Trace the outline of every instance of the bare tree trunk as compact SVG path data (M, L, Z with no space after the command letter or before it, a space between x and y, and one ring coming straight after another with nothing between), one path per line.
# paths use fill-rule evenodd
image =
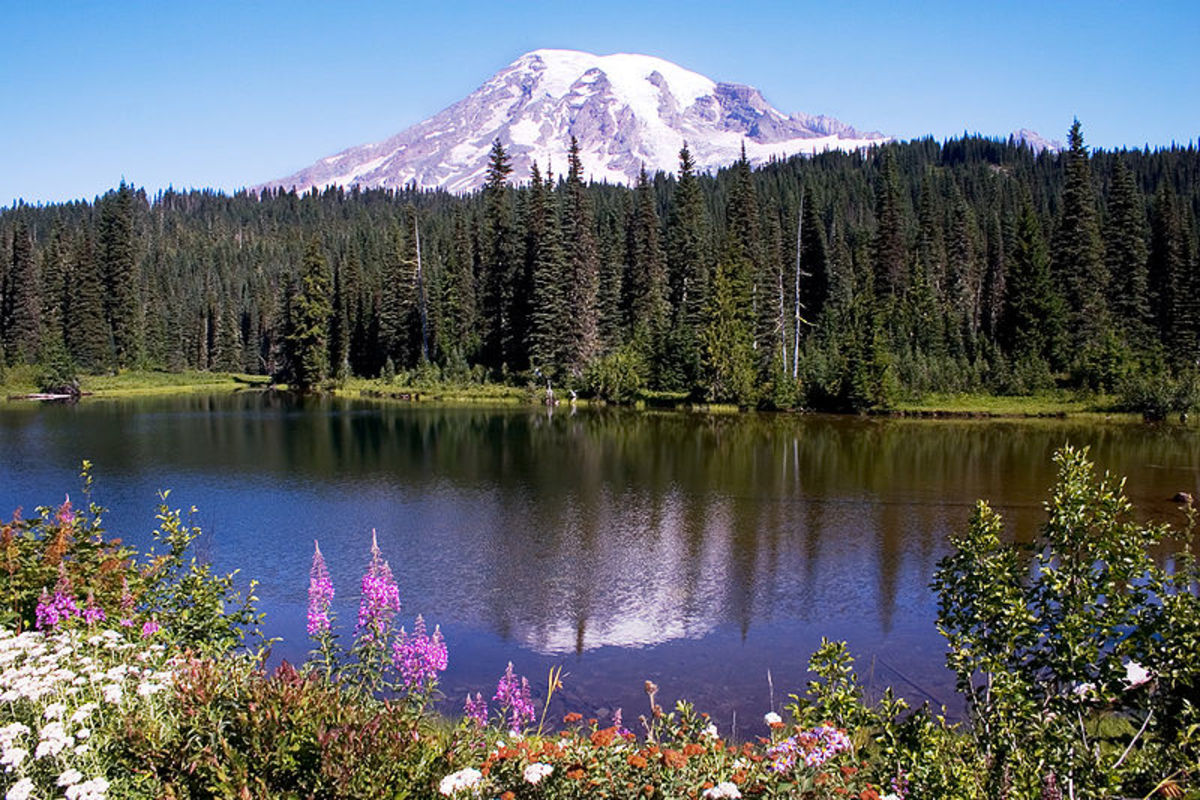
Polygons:
M794 329L792 374L793 380L798 379L799 367L799 351L801 326L803 322L801 314L802 308L800 297L800 289L802 272L801 263L802 241L802 226L804 206L804 194L802 188L801 193L797 229L797 242L794 289Z

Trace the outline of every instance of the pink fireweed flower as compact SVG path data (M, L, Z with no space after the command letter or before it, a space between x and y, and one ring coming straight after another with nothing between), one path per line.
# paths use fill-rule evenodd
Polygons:
M372 535L371 561L367 572L362 578L357 630L367 642L383 638L393 615L400 610L400 604L397 586L389 565L382 559L374 529Z
M528 681L523 677L518 678L514 673L512 663L509 662L505 673L499 680L496 693L493 699L509 710L509 720L510 730L517 731L535 718L535 712L531 697Z
M74 597L73 589L65 568L65 564L59 563L59 575L53 596L44 587L35 611L35 628L41 630L55 628L63 621L81 614Z
M475 694L474 699L468 692L464 706L465 717L470 720L480 727L486 726L488 718L488 707L480 692Z
M438 674L446 669L448 664L448 651L444 640L440 632L440 628L436 627L432 635L427 635L423 617L418 615L415 622L413 634L408 634L402 627L393 645L393 662L400 675L408 691L423 688L436 679Z
M63 527L69 527L73 526L76 520L77 516L73 509L72 504L68 495L66 495L64 502L59 508L56 513L56 519L59 525Z
M96 605L93 593L89 590L86 604L82 612L82 616L84 620L88 625L92 625L98 622L106 620L105 611Z
M119 622L122 627L133 627L133 615L135 607L135 602L129 587L127 577L122 576L122 594L118 606L120 614Z
M149 638L161 630L160 624L156 620L152 619L145 622L142 627L142 638Z
M315 547L310 574L310 583L308 593L307 632L309 636L316 636L329 632L332 626L330 614L331 603L334 596L334 590L325 560L319 548L319 544L315 542Z

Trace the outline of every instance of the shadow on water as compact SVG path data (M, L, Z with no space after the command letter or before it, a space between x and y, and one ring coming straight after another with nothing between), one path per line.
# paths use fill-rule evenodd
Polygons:
M271 633L285 638L276 651L293 660L304 656L303 611L312 540L320 539L338 589L336 610L347 627L354 621L357 584L373 527L400 583L406 621L418 612L443 626L452 653L443 688L458 703L467 690L487 690L509 660L535 680L555 663L569 672L565 702L592 712L641 711L643 679L655 679L666 697L689 697L724 721L758 719L769 703L766 670L774 676L776 704L805 682L804 662L823 636L849 639L862 674L915 700L951 701L952 689L933 622L937 604L926 586L950 532L965 525L976 498L987 498L1006 516L1013 537L1033 535L1053 476L1052 452L1066 442L1088 446L1099 466L1129 476L1128 493L1144 514L1175 520L1170 498L1178 491L1200 492L1200 433L1193 429L1068 421L936 421L766 415L710 416L670 413L385 405L341 399L295 400L278 394L247 394L87 402L75 406L0 408L0 508L51 502L76 486L79 459L94 461L100 501L112 508L108 526L136 545L147 543L157 488L172 487L172 503L198 506L210 536L204 546L218 566L258 578Z

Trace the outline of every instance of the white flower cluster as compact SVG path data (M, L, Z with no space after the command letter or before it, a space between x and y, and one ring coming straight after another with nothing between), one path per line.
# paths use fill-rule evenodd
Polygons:
M541 763L534 763L527 766L524 771L523 777L526 782L532 785L537 785L543 779L551 774L554 769L552 765Z
M118 631L108 630L84 638L71 631L14 633L0 627L0 702L12 723L0 728L0 769L9 774L5 800L27 800L34 797L48 797L55 793L43 781L59 788L68 800L104 800L110 783L96 772L104 772L90 744L93 721L101 720L106 706L117 706L116 714L130 710L122 706L127 696L146 698L170 686L173 679L162 645L130 642ZM85 780L85 771L96 777Z
M722 782L704 791L702 796L708 800L718 800L726 798L735 800L742 797L737 785L731 782Z
M439 792L444 796L451 796L468 791L474 791L482 779L482 772L473 768L465 768L442 778L439 787Z

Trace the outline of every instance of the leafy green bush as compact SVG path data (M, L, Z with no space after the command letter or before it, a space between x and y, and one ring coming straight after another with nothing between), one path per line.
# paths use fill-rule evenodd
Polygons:
M1160 782L1194 780L1200 760L1200 716L1195 705L1200 682L1200 601L1193 590L1200 575L1189 553L1179 557L1171 573L1156 565L1148 550L1164 540L1168 528L1138 524L1119 481L1107 475L1098 479L1084 451L1067 447L1055 455L1059 478L1047 504L1048 520L1035 541L1027 545L1004 542L1002 518L981 501L966 532L951 539L955 552L940 563L933 585L939 595L939 628L951 647L947 661L968 704L971 740L984 768L978 777L985 796L1042 797L1047 785L1059 786L1064 796L1095 797L1149 796Z
M1118 409L1140 413L1148 420L1154 421L1165 420L1170 414L1185 414L1200 408L1200 372L1193 370L1174 375L1163 370L1128 376L1118 387Z
M584 375L584 384L587 391L595 397L608 402L626 404L634 402L645 385L644 377L648 366L634 348L622 348L589 364Z

